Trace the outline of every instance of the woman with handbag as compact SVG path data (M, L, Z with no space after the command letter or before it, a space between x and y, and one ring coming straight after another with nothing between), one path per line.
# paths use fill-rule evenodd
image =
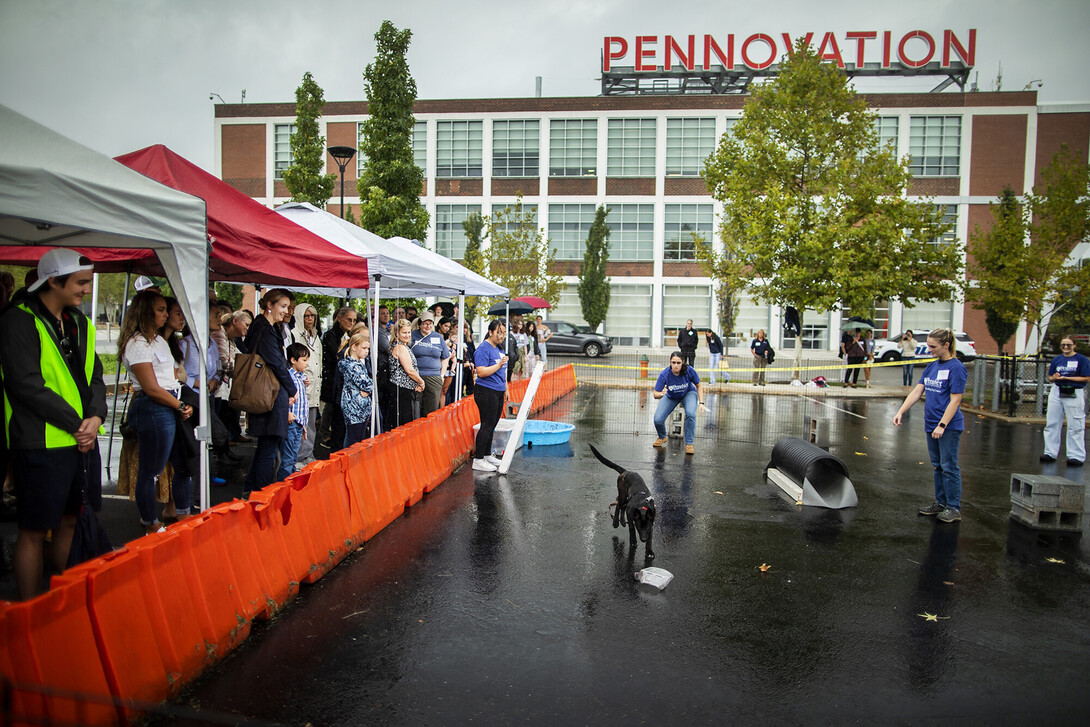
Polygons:
M261 312L255 318L247 334L245 343L248 351L261 357L267 370L271 372L280 386L271 410L263 413L248 413L248 435L257 437L257 447L244 483L244 490L260 490L274 481L276 460L281 441L288 434L288 415L289 405L296 395L296 387L288 371L287 357L284 345L284 321L291 304L290 294L284 289L277 288L268 291L259 302ZM238 387L241 382L236 378L233 386Z
M425 382L418 372L416 359L411 349L412 330L410 321L402 319L395 324L393 335L395 343L392 347L390 357L390 378L396 390L396 400L393 407L394 420L392 426L398 426L412 421L419 416L420 395L424 390Z
M143 291L134 297L120 333L118 344L119 358L133 376L134 399L128 415L128 423L137 433L139 460L135 489L136 499L142 523L148 533L160 531L162 526L155 513L154 480L172 456L176 427L193 414L193 409L179 401L180 385L176 378L175 363L168 343L158 332L168 321L168 305L162 295L151 291ZM179 476L176 471L173 483L173 501L178 515L188 514L191 500L191 477Z

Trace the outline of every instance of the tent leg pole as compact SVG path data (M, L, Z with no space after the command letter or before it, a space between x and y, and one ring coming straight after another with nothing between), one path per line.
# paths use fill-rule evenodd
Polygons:
M465 294L463 290L459 296L459 310L463 318L457 321L458 329L456 335L456 361L460 361L464 358L465 352L464 328L465 304ZM463 387L464 365L460 364L456 364L455 381L456 390L455 395L455 401L462 399Z
M107 447L106 469L107 475L107 480L112 480L111 466L112 458L113 441L116 428L118 390L121 382L121 374L122 364L119 356L117 363L117 369L115 373L115 379L113 397L113 403L111 411L110 436ZM129 288L131 277L131 270L126 272L126 279L124 289L124 299L123 297L121 320L123 322L127 308L123 302L128 300ZM97 292L97 273L96 275L96 294Z
M377 335L378 319L378 311L381 295L381 274L376 274L373 300L371 304L371 333L372 337L371 356L372 385L371 398L372 409L371 422L371 437L377 436L378 431L379 406L378 393L377 369L378 353L378 339Z

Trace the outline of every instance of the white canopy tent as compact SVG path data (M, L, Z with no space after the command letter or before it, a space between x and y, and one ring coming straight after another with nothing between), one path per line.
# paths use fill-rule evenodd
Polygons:
M146 264L148 250L152 251L175 292L203 354L208 344L207 309L208 254L205 201L162 185L7 108L0 105L0 125L5 139L0 148L0 262L33 265L49 247L74 247L97 263L109 263L112 269L123 269L127 259ZM207 433L208 407L201 407L199 423L202 442L201 508L208 507ZM207 389L204 356L200 356L201 390Z
M508 296L508 289L473 272L458 263L402 237L385 239L307 203L288 203L277 208L277 212L346 251L367 259L371 287L366 289L296 288L301 292L356 298L370 296L369 309L377 310L383 288L391 289L397 297L431 295L459 296L459 307L464 310L464 295ZM377 371L377 332L372 325L372 371ZM458 359L462 357L464 349L461 325L456 333ZM372 406L372 435L377 431L378 407ZM460 392L461 370L459 366L457 383Z

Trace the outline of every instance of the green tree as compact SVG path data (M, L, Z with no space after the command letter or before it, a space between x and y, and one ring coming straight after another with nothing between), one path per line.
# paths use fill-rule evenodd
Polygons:
M1026 223L1022 206L1013 190L1008 186L1002 192L997 203L989 205L994 224L986 232L977 227L969 238L970 261L968 269L970 279L965 282L966 298L972 300L973 308L985 311L985 320L989 333L996 342L1001 354L1005 344L1015 332L1025 312L1028 289L1026 274L1028 248L1026 244Z
M362 125L359 148L365 160L365 165L358 182L360 200L359 223L362 227L383 237L399 236L414 240L425 240L430 218L420 199L425 173L414 163L411 140L414 124L413 109L417 91L405 57L412 35L410 29L398 30L390 21L384 21L375 36L377 47L375 61L367 66L364 74L368 116Z
M487 236L491 241L484 255L485 259L486 277L507 288L512 298L530 295L541 297L553 304L558 302L560 292L564 285L560 276L550 273L555 259L556 248L550 249L548 240L537 223L535 211L524 207L521 196L514 205L508 206L485 219L487 224Z
M1076 298L1085 297L1090 287L1090 266L1070 264L1069 256L1073 248L1090 234L1090 168L1064 145L1041 174L1041 181L1025 199L1031 215L1030 238L1026 269L1028 292L1026 303L1026 318L1035 328L1038 352L1053 314Z
M611 230L606 221L609 211L604 205L599 205L587 238L582 267L579 275L578 292L583 316L592 330L597 330L598 326L606 319L610 303L610 281L606 274L606 264L609 258L609 238Z
M467 240L463 261L463 265L468 269L479 274L485 274L485 259L482 253L482 244L487 236L487 222L484 216L479 212L473 212L461 223ZM463 315L472 327L477 314L487 310L487 302L477 296L468 296L465 300L465 308Z
M962 274L960 251L953 245L931 244L945 230L940 211L928 202L910 202L904 195L911 177L907 159L898 161L892 149L880 145L874 126L876 116L849 85L847 76L800 39L776 79L755 89L740 118L706 162L705 175L712 196L724 204L721 230L722 252L705 244L698 253L721 291L745 289L758 301L799 309L830 310L842 305L856 311L872 310L875 298L927 301L952 299ZM801 341L796 340L796 364L801 361Z
M314 80L310 72L305 72L301 84L296 90L296 116L295 130L290 139L292 162L283 172L283 179L292 195L293 201L310 203L323 210L334 189L336 174L322 174L326 152L325 139L319 132L319 119L325 104L323 90Z

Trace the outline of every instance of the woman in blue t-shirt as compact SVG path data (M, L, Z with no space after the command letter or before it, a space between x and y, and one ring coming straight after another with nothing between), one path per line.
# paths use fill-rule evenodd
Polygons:
M1048 379L1052 384L1048 399L1047 422L1044 431L1044 452L1040 458L1041 462L1054 462L1060 449L1062 427L1066 416L1068 428L1066 462L1068 466L1082 466L1085 461L1085 403L1086 385L1090 378L1090 359L1075 351L1074 339L1064 335L1060 344L1062 353L1053 359L1048 370Z
M919 514L937 516L940 521L949 523L960 520L960 500L962 483L958 460L960 437L965 425L960 408L967 380L967 370L954 354L955 339L951 329L937 329L928 334L926 342L930 355L938 359L927 366L919 382L908 395L893 419L895 425L900 426L904 415L926 391L924 414L924 430L928 435L927 444L934 475L935 502L918 510Z
M695 369L687 365L680 351L676 351L671 354L670 365L661 372L654 387L653 397L660 400L654 418L654 423L658 437L652 445L661 448L667 441L665 423L670 414L678 404L683 404L685 411L684 435L687 455L694 454L694 445L696 414L698 405L706 411L701 380Z

